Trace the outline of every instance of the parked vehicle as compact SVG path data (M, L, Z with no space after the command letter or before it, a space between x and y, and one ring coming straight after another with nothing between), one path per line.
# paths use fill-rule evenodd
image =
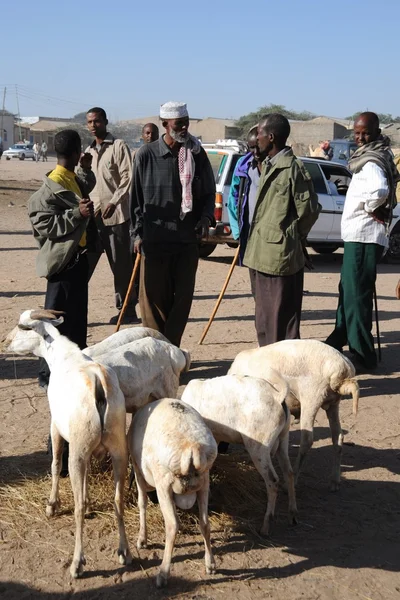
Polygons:
M333 152L332 160L339 163L347 165L350 158L357 148L357 144L353 140L339 139L335 140L335 139L329 142Z
M310 175L322 209L320 216L310 231L307 244L320 254L330 254L344 245L341 236L341 220L345 198L352 175L346 166L337 162L307 157L300 157ZM230 186L235 166L240 157L245 154L232 146L222 147L215 146L205 148L210 159L216 178L216 193L215 216L217 223L215 228L211 228L209 241L203 241L200 250L200 256L207 257L212 253L218 243L227 243L231 246L237 246L237 242L232 238L227 208ZM400 262L400 203L394 210L390 231L389 248L385 256L388 262Z
M35 160L35 156L33 150L33 144L14 144L7 150L3 154L7 161L13 158L18 158L19 160L23 160L26 158Z

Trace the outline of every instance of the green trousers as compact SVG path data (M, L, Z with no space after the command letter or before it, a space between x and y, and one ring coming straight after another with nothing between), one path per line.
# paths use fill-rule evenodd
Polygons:
M339 301L336 316L335 328L331 335L327 338L326 343L341 351L344 345L348 344L350 351L355 354L362 364L368 368L376 367L377 361L372 333L373 295L376 278L376 267L383 253L384 248L380 245L355 242L344 242L344 254L339 287Z

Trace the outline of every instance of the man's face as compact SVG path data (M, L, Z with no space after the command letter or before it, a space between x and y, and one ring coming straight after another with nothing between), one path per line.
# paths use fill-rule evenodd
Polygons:
M156 131L153 126L146 126L143 130L142 134L142 138L144 142L145 143L149 143L157 140L158 139Z
M269 132L265 128L265 123L261 122L258 126L257 133L257 144L260 158L262 156L262 160L266 157L273 148L273 138Z
M374 141L379 137L380 131L376 124L371 122L366 119L361 118L356 120L354 126L354 135L355 141L359 147Z
M180 143L184 143L188 138L189 118L187 117L176 119L171 119L167 120L167 124L166 129L169 134L173 140Z
M90 133L95 137L100 138L106 134L107 121L100 114L96 113L89 113L86 115L87 123L87 127Z
M253 154L255 161L259 161L260 156L259 153L259 149L257 145L257 135L255 132L255 134L249 137L248 140L248 147L249 151Z

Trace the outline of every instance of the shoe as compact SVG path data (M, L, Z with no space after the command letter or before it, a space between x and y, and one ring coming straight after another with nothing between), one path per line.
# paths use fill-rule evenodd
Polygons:
M135 314L137 313L133 313L131 314L125 314L122 320L121 324L137 324L141 322L140 318ZM109 324L115 325L118 323L119 315L120 314L118 314L110 318Z

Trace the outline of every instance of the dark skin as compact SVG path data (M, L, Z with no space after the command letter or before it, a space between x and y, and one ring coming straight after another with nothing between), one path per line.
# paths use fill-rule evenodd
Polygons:
M268 130L267 121L263 121L259 123L257 133L257 143L259 151L260 159L262 162L267 156L271 158L280 152L284 148L286 144L286 140L279 139L275 134Z
M165 143L168 145L173 155L177 156L182 145L188 136L189 120L189 116L176 119L165 119L162 124L166 131L164 138ZM209 232L210 222L207 217L202 217L195 227L196 232L199 238L208 238ZM141 250L142 240L137 238L134 243L134 253L140 253ZM175 140L173 136L182 138L182 141Z
M354 135L355 141L359 147L369 143L375 141L380 137L381 131L378 124L375 119L370 116L365 114L361 114L356 120L354 124Z
M91 163L92 157L90 154L86 153L82 155L80 148L77 148L76 152L73 153L71 157L66 158L61 156L57 157L57 164L74 173L75 172L75 168L79 163L82 168L87 169L91 168ZM93 203L89 198L82 198L79 202L79 207L80 213L82 217L87 218L93 215L94 208Z
M95 113L91 112L86 115L87 124L87 128L94 137L97 145L101 145L103 142L107 134L107 130L108 120L103 117L100 113ZM115 212L116 208L115 204L109 203L103 212L101 216L105 219L111 218Z
M142 132L142 138L145 144L146 143L150 143L155 141L159 139L159 131L157 126L152 123L151 123L144 125Z
M255 132L248 136L247 141L249 151L251 151L257 163L257 167L259 172L261 172L262 162L260 158L259 151L259 149L257 145L257 133Z

